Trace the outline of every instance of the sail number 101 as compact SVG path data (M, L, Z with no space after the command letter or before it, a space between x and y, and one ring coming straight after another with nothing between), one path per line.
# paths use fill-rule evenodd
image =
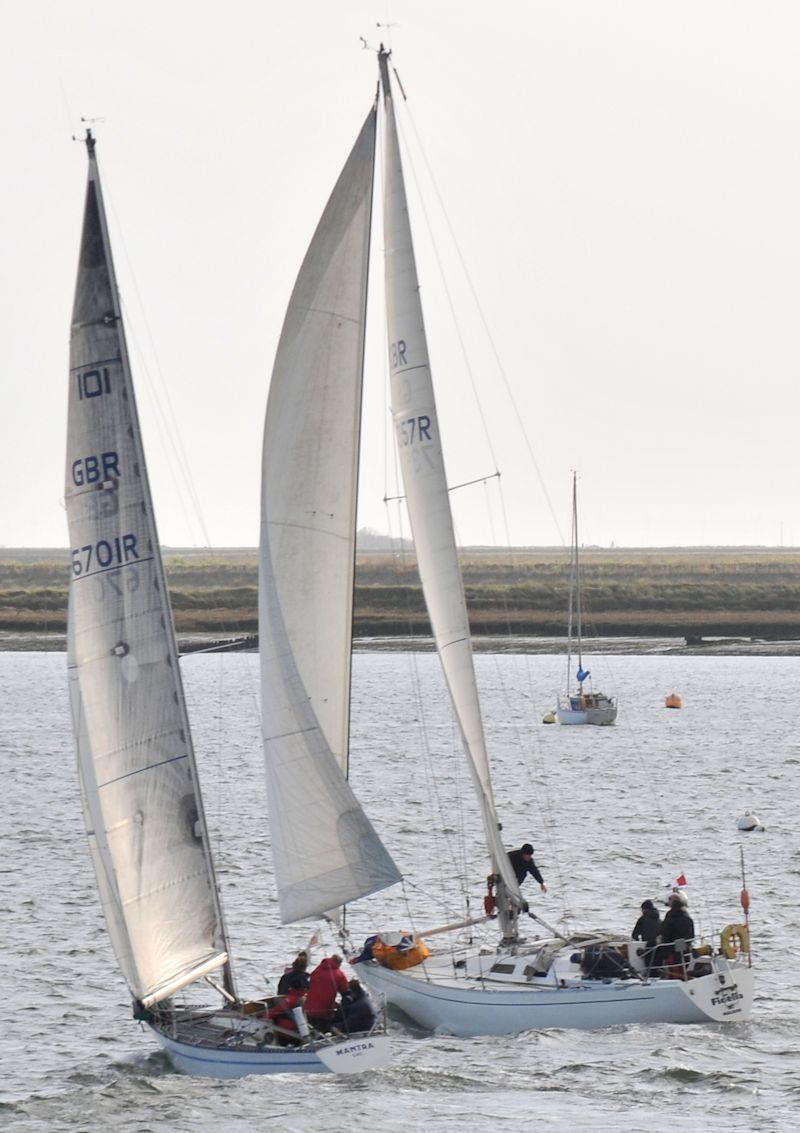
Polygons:
M111 393L111 383L108 368L102 367L79 372L76 376L77 380L79 400L90 399Z

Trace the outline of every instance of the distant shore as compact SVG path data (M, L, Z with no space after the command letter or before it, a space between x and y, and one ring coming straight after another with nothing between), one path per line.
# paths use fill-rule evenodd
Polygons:
M688 645L684 638L662 637L608 637L591 639L584 642L584 654L648 655L719 656L800 656L800 639L768 640L729 637L709 638ZM472 640L475 653L494 653L544 655L565 653L567 638L557 637L475 635ZM357 636L353 641L353 652L429 652L434 650L433 638L423 635ZM61 633L24 633L0 631L0 652L66 652L66 635ZM257 643L252 639L242 648L235 637L226 641L213 634L178 635L179 652L185 656L201 652L257 652Z
M586 652L794 654L800 653L800 550L793 548L586 548L582 549ZM460 555L471 628L478 651L563 652L565 646L570 567L564 548L463 548ZM164 557L177 635L188 650L257 633L258 563L254 547L217 550L165 548ZM353 619L356 649L430 649L430 627L413 553L405 546L397 551L361 549L357 555ZM64 649L70 553L65 549L0 549L0 650Z

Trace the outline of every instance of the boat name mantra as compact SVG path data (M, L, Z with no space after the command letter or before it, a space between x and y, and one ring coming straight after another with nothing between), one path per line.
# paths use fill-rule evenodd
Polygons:
M362 1041L354 1044L341 1045L334 1050L337 1057L344 1055L349 1056L360 1054L370 1050L374 1049L374 1043L370 1041Z

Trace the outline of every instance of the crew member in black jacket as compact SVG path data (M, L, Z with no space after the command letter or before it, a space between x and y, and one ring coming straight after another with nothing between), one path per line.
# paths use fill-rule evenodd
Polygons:
M509 852L508 857L516 876L517 882L520 886L529 873L539 884L542 892L547 892L547 887L540 872L533 859L534 848L531 844L525 843L518 849Z
M648 972L656 957L656 948L661 930L661 918L652 900L647 899L641 903L641 915L638 919L632 931L632 940L642 940L647 946L643 954L643 958Z
M686 908L688 902L683 894L676 892L669 895L669 908L663 920L661 928L661 944L670 945L681 939L689 945L694 937L695 933L694 923Z

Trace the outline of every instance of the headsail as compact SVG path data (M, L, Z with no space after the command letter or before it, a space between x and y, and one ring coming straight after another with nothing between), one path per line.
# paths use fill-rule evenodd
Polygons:
M68 633L70 693L87 830L112 943L133 996L149 1006L211 970L226 965L226 982L232 987L225 938L196 771L145 464L93 140L88 133L89 168L82 238L72 319L66 481L66 505L72 549Z
M259 631L262 680L262 724L267 773L270 825L281 916L285 923L321 913L399 881L400 875L347 783L352 612L359 437L376 119L372 108L330 198L302 264L287 311L272 373L264 433L259 600Z
M386 115L384 198L384 231L387 321L393 416L408 509L423 590L440 660L461 732L482 813L486 838L494 872L500 875L512 899L522 899L502 841L496 813L475 678L470 632L452 519L426 339L388 69L388 55L382 48L379 57Z

